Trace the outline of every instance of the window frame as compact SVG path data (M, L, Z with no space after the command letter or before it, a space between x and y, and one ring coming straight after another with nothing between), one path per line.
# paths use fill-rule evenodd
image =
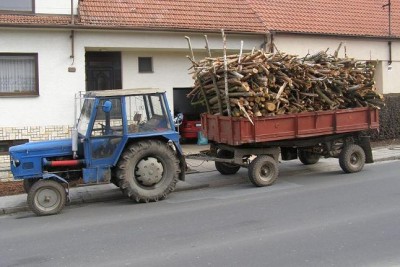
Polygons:
M3 56L33 56L35 63L34 61L35 67L35 87L33 91L31 92L17 92L9 93L1 92L0 90L0 97L16 97L35 96L39 96L39 70L38 57L38 53L0 53L0 59L2 55Z
M141 73L154 73L154 70L153 57L148 56L144 56L142 57L138 57L138 72ZM144 70L146 71L141 70L141 63L140 65L141 59L150 59L151 67L150 65L151 69L152 70Z
M0 14L35 14L35 0L31 0L32 6L32 10L28 11L28 10L23 11L25 10L20 11L22 10L11 10L1 9L0 7Z

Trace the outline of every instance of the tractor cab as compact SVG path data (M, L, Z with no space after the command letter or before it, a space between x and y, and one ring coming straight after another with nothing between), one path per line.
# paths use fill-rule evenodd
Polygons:
M121 153L129 139L146 138L153 136L162 136L166 139L177 142L175 129L165 97L165 93L154 89L136 89L134 90L113 90L90 92L77 99L77 106L82 102L81 112L73 136L73 156L76 158L85 158L86 167L83 176L86 183L103 181L109 181L111 178L109 170L111 166L115 166Z

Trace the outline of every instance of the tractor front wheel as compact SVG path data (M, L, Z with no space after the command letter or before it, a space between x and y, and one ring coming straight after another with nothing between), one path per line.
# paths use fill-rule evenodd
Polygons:
M174 152L166 143L156 140L145 140L133 144L126 148L119 161L117 167L117 179L119 179L119 186L125 195L136 202L142 202L157 201L166 198L167 195L174 190L179 177L180 170L179 165L179 161Z
M47 215L51 215L59 213L65 205L66 201L66 191L64 187L59 183L55 181L51 180L39 180L33 184L28 193L27 200L28 205L33 212L38 216Z

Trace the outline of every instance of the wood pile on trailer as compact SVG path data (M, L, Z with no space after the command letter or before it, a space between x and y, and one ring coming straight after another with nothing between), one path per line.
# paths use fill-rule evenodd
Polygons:
M196 62L192 51L192 57L187 56L193 64L190 69L192 76L195 81L193 90L187 95L194 105L201 104L207 107L208 113L216 115L225 115L237 117L246 117L251 121L251 117L261 117L315 111L366 107L379 108L384 106L383 96L377 93L375 88L374 75L375 66L374 62L360 61L350 58L339 58L338 55L341 44L332 56L325 51L303 57L292 55L279 51L268 53L262 50L254 50L249 53L240 53L232 55L226 55L224 38L224 57L212 57L206 36L206 46L209 56ZM190 40L187 36L189 47L191 50Z

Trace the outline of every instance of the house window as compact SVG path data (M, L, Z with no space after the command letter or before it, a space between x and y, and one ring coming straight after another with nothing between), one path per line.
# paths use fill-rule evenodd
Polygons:
M0 54L0 96L15 96L34 95L38 95L38 58L37 54Z
M34 11L34 1L36 0L1 0L0 3L0 12L29 12L33 13Z
M153 70L152 57L139 57L138 60L138 65L139 73L149 73L153 72Z
M18 140L6 140L0 141L0 155L8 155L9 148L12 146L23 144L29 142L29 140L27 139L20 139Z

